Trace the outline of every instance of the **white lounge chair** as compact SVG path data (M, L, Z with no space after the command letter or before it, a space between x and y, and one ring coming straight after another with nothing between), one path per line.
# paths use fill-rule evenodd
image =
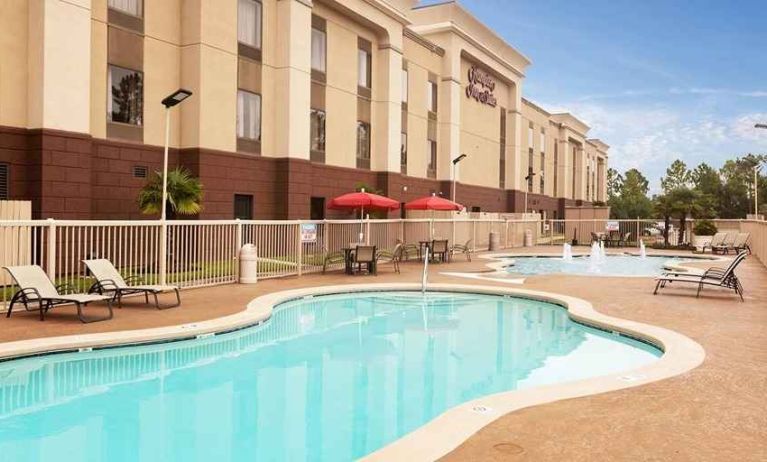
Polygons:
M696 297L699 297L700 292L704 285L720 287L732 289L739 295L742 301L744 300L743 295L744 290L734 271L737 267L747 256L747 251L741 251L726 269L718 268L711 268L705 271L702 275L673 273L666 273L656 278L656 286L654 291L654 295L658 293L659 289L663 288L670 283L690 283L698 285Z
M73 304L77 307L78 318L84 323L107 320L113 318L112 303L113 297L93 294L62 294L59 290L66 290L66 285L55 286L40 266L34 265L16 266L5 267L20 289L12 297L6 317L10 317L15 302L22 303L27 311L31 311L30 304L37 304L40 314L40 321L44 320L46 312L54 306L66 304ZM82 308L91 302L103 301L107 302L108 316L93 318L86 318L82 313Z
M155 307L159 309L165 309L180 306L180 296L178 286L162 285L130 285L129 282L140 281L140 277L129 277L126 281L110 261L106 259L95 259L91 260L83 260L88 269L94 277L97 280L89 290L89 293L114 293L120 308L123 295L144 294L146 303L149 304L149 293L154 296ZM176 298L176 303L171 305L160 305L158 298L158 294L171 291L175 292Z
M738 233L727 233L725 237L722 242L718 245L712 245L711 248L713 254L719 253L726 254L729 250L733 248Z
M706 249L711 249L713 254L713 248L722 245L728 233L722 232L717 232L708 243L704 244L701 250L701 253L705 253Z

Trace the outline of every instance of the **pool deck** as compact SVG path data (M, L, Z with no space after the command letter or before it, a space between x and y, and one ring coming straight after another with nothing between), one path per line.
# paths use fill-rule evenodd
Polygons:
M444 460L696 460L767 460L767 315L767 269L755 258L748 258L737 272L747 290L744 303L731 291L704 288L700 298L695 298L693 288L667 288L657 296L652 295L654 284L650 278L620 278L553 275L528 277L519 288L564 294L585 299L603 314L668 328L685 335L702 345L707 354L702 366L676 377L633 388L535 406L504 415L446 456ZM66 335L121 331L197 322L241 312L249 301L259 296L283 290L332 285L420 281L421 267L415 262L402 265L402 274L396 275L388 264L381 267L378 276L348 276L338 273L261 281L253 286L230 285L183 291L181 308L160 311L127 301L111 321L84 325L78 322L73 309L63 307L52 310L44 322L38 322L35 313L14 313L10 319L0 319L0 342ZM450 265L432 265L430 278L432 282L465 284L471 280L438 273L486 271L488 260L476 258L470 263L460 258ZM558 248L545 246L529 249L515 249L513 253L558 253ZM508 282L483 279L480 284L509 288ZM692 266L706 267L709 263L699 262Z

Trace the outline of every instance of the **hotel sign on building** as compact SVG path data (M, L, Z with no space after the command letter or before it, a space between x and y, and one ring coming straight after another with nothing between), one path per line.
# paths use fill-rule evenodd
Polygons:
M490 74L480 69L476 66L472 66L468 72L468 80L469 82L466 88L466 94L468 98L472 98L481 103L493 107L497 107L497 100L493 93L496 83Z

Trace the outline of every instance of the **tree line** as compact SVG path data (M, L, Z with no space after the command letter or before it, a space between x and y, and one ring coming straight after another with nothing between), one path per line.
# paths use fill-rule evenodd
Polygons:
M684 230L684 221L689 218L700 219L720 218L727 219L742 219L754 211L754 167L767 159L765 155L748 154L742 157L726 161L719 170L703 162L691 170L682 160L676 160L667 168L666 173L661 179L661 193L649 196L649 181L638 169L630 169L622 174L613 169L609 169L607 175L608 204L611 208L611 217L617 219L654 218L663 218L668 222L672 218L681 220L680 227ZM760 213L767 212L767 179L759 173L758 185L760 197L765 199L764 205L760 205Z

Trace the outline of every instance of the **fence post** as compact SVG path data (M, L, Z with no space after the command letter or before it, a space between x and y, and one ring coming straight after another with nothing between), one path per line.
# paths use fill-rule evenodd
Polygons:
M638 248L641 247L640 241L641 237L639 233L640 231L640 221L638 216L636 223L636 244Z
M158 273L159 271L159 285L166 285L167 277L166 279L167 267L167 221L163 218L161 218L160 233L159 254L158 256L159 260L158 265L159 263Z
M452 242L454 246L456 243L456 219L455 212L453 212L452 215L452 238L451 242Z
M57 227L53 218L48 218L47 221L48 225L47 260L47 273L49 278L53 281L55 281L56 246L57 234Z
M297 276L302 276L303 256L303 246L301 232L301 224L300 222L296 225L297 245Z
M236 231L235 244L236 246L235 251L235 255L238 256L240 248L243 246L243 237L242 222L238 217L235 221L236 221Z
M509 247L509 221L507 218L505 221L505 240L504 249L508 249Z
M370 245L370 218L368 214L366 222L365 241L366 246L367 245Z
M476 220L472 220L472 252L474 252L476 248Z

